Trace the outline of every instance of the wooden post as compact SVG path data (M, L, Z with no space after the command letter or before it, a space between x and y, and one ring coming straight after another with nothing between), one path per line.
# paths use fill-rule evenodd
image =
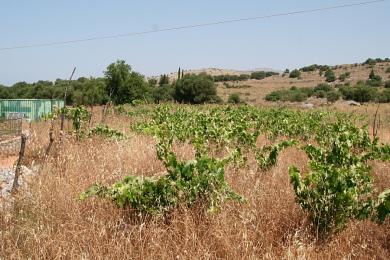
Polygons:
M376 138L378 130L377 127L378 127L377 124L377 118L378 112L380 105L380 104L379 102L375 113L373 124L373 138Z
M61 133L63 136L64 132L63 134L64 128L64 123L65 117L66 103L67 93L68 85L70 85L70 81L71 81L76 69L76 67L74 67L74 68L71 75L69 79L69 81L66 87L64 95L64 106L62 110L61 117ZM61 142L62 140L62 135L61 137Z
M53 143L54 141L53 133L54 127L54 122L52 118L50 127L49 132L49 144L45 152L45 158L48 157L49 154Z
M19 156L16 167L14 180L11 192L11 194L14 194L17 190L19 186L18 181L21 174L21 164L24 158L25 148L27 138L25 134L22 134L21 137L21 147L19 152Z

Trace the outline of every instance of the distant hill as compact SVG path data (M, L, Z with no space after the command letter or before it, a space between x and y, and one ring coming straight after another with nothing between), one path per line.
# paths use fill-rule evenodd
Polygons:
M227 75L232 75L251 74L252 72L259 71L266 71L277 72L281 72L281 71L270 68L258 68L250 70L236 70L232 69L212 68L204 68L202 69L195 69L185 70L183 71L187 74L198 74L205 73L212 76ZM176 80L177 78L177 72L172 72L167 74L171 81L172 80ZM159 75L157 76L153 76L149 78L152 78L157 79L161 76Z

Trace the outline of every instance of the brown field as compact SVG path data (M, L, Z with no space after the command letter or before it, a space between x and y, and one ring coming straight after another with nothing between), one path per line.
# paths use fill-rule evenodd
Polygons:
M200 259L220 258L235 259L388 259L390 254L390 223L389 219L381 226L368 221L351 222L345 230L324 241L317 239L305 213L296 204L287 172L289 165L305 166L307 160L306 155L296 149L291 148L284 151L279 158L277 166L268 171L260 171L255 162L250 160L248 167L238 169L230 167L227 171L227 178L232 188L247 198L247 203L242 204L227 202L219 213L209 215L200 206L193 208L179 208L167 218L154 218L142 219L128 209L121 210L111 203L97 199L81 202L77 200L78 195L94 182L113 183L129 173L148 176L164 173L164 166L156 159L155 142L151 137L134 135L127 140L118 142L95 138L78 142L68 138L61 147L58 143L58 129L55 134L56 144L49 159L44 163L42 156L48 144L49 123L42 122L32 124L32 136L27 146L27 157L25 163L30 166L38 163L43 165L38 175L31 181L29 190L19 192L11 209L0 208L0 259ZM376 186L379 191L390 186L389 163L372 163ZM379 110L384 122L379 133L382 141L390 144L390 105L382 105ZM377 108L374 104L353 108L339 104L336 109L368 115L368 123ZM110 127L128 131L132 119L121 116L111 116L107 122ZM175 149L181 158L191 158L194 150L188 145L177 145Z
M319 75L319 70L312 72L301 72L301 79L297 79L289 78L288 75L282 77L282 75L269 77L262 80L250 80L233 83L229 82L229 84L237 86L248 86L243 88L225 88L222 83L218 83L218 94L226 101L230 93L238 93L245 102L256 105L271 105L273 104L264 100L265 96L274 90L286 88L287 89L293 86L300 87L312 87L325 82L325 77ZM337 78L342 74L346 72L351 72L351 77L343 82L336 81L332 84L340 84L350 82L352 85L360 80L367 80L372 68L368 65L340 65L337 69L333 69ZM382 77L383 81L390 80L390 74L384 72L390 65L390 63L379 63L374 66L374 72ZM327 102L319 102L319 100L312 100L307 102L322 104Z

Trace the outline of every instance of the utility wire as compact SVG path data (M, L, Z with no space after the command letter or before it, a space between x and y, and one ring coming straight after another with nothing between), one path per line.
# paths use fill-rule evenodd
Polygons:
M31 48L43 47L61 45L73 44L83 42L94 41L108 39L112 39L128 37L144 35L149 34L162 32L182 30L195 28L212 26L224 24L241 22L266 19L275 17L288 16L300 14L319 12L324 11L344 8L358 6L369 5L387 1L388 0L376 0L372 1L368 1L356 3L339 5L320 8L295 11L283 13L278 13L269 15L252 17L235 19L217 21L215 22L186 25L182 26L165 28L153 30L126 33L113 35L99 36L88 38L79 39L64 41L60 41L44 43L39 43L35 44L14 46L0 48L0 51Z

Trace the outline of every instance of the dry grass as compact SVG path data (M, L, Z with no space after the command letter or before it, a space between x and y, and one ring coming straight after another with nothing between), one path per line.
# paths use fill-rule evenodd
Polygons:
M312 72L301 72L301 79L293 78L289 78L288 75L281 77L283 75L273 76L260 80L254 80L242 81L235 84L229 83L232 85L248 85L248 88L225 88L222 83L218 83L218 93L224 101L227 101L230 94L233 93L237 93L241 95L242 100L250 104L271 106L269 105L275 105L275 103L265 101L264 99L266 95L273 91L281 89L287 89L293 86L300 87L313 87L321 83L325 83L325 77L319 75L319 71ZM352 65L340 65L337 69L333 69L337 78L342 74L346 72L350 72L351 76L343 82L336 81L332 84L340 84L350 82L351 84L355 84L360 80L367 80L371 71L371 67L368 65L360 65L356 66ZM379 63L374 66L374 70L376 74L381 76L384 81L390 80L390 74L385 72L390 65L390 63ZM309 101L316 103L316 100Z
M78 142L67 139L62 146L57 145L37 177L31 182L29 191L20 192L11 211L7 212L0 208L0 259L160 259L205 259L214 258L241 259L275 258L296 259L324 259L339 258L388 259L390 252L390 221L381 226L368 221L350 223L347 229L326 241L316 241L314 234L306 216L295 203L293 191L288 179L287 168L293 164L301 168L305 168L307 159L304 153L292 148L285 150L280 156L278 166L266 172L259 171L254 161L249 161L249 167L237 169L231 166L227 171L227 178L233 189L247 198L247 203L242 204L227 202L219 214L206 214L201 205L193 208L179 208L167 218L154 218L142 219L129 209L121 210L111 203L95 199L84 202L77 201L78 195L94 182L113 183L129 173L140 175L155 175L164 172L164 167L157 159L155 153L155 142L151 137L133 136L128 140L119 142L103 140L98 138ZM28 164L42 163L42 155L48 143L48 123L33 124L33 135L27 147ZM389 164L374 163L373 168L377 189L389 187ZM175 149L181 158L191 158L194 150L188 145L179 145ZM128 119L111 117L107 120L112 127L123 129L128 126Z

